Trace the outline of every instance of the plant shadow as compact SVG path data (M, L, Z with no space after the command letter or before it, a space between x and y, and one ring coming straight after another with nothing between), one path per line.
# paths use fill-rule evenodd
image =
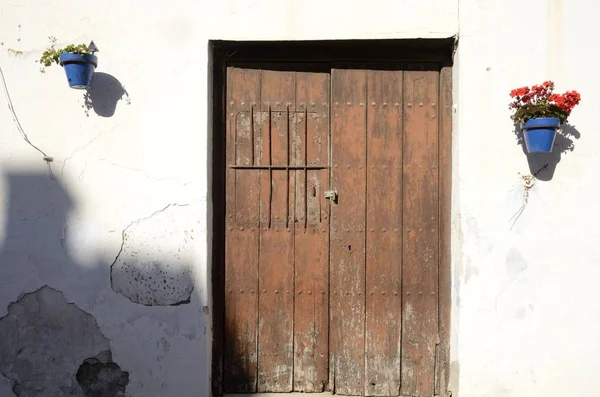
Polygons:
M517 142L521 147L526 156L531 174L541 181L549 181L553 178L557 165L561 160L563 154L574 151L575 147L574 141L580 138L581 135L574 125L564 124L557 132L552 152L546 153L529 153L526 147L522 129L519 123L514 123L514 131Z
M109 74L97 71L94 75L91 87L86 90L83 96L84 102L82 106L88 118L91 109L99 116L104 117L112 117L115 112L117 104L120 100L124 100L129 105L131 102L129 94L125 88L119 80L113 76Z

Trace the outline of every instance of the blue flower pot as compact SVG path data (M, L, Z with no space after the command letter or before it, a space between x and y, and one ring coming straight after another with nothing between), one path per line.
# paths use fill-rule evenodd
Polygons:
M62 53L60 56L60 63L64 68L70 87L76 89L86 89L91 86L94 73L99 59L93 54L80 55L72 53Z
M531 119L524 123L522 126L526 148L529 153L542 152L551 152L553 147L557 131L560 125L560 119L556 118L547 118L543 117L541 118L537 118Z

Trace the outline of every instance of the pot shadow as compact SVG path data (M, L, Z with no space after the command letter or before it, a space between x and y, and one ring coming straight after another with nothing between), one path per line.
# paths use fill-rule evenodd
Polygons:
M531 174L541 181L549 181L553 178L557 165L561 160L563 154L574 151L575 146L574 141L580 138L581 134L573 125L563 124L557 132L552 152L546 153L528 153L524 140L523 131L519 123L515 123L514 127L514 131L517 142L521 147L526 156Z
M124 100L129 105L131 102L129 94L119 80L113 76L109 74L97 71L94 75L91 87L86 90L83 96L84 102L82 106L88 118L91 109L99 116L104 117L110 117L114 115L117 104L120 100Z

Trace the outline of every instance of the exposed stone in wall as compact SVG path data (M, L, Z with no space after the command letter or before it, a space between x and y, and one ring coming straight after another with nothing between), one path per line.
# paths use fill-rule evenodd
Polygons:
M189 303L194 286L190 272L193 248L193 229L179 226L189 223L189 214L184 205L170 205L146 218L131 223L123 232L123 239L121 249L111 267L111 283L113 290L123 295L133 302L150 306L162 306Z
M129 374L121 370L117 364L112 362L109 351L109 355L105 357L100 356L93 358L86 359L77 371L76 378L86 397L126 397L125 389L129 381Z
M11 382L0 373L0 396L5 397L16 397L13 392L12 389Z
M84 364L89 363L91 358L95 364L102 363L105 367L112 363L109 342L103 334L92 316L66 300L62 293L45 285L35 292L26 294L8 307L8 314L0 320L0 373L10 380L14 394L18 397L91 397L120 396L108 393L124 389L129 375L125 372L120 375L118 382L110 380L116 377L114 368L98 370L94 378ZM78 371L85 373L82 385L78 382ZM95 392L89 391L91 382ZM117 382L118 387L112 385Z

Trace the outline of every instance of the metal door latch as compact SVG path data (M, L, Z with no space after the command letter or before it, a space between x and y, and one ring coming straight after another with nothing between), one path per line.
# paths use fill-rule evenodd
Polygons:
M328 190L323 194L325 194L325 198L328 199L332 200L333 202L337 204L338 196L338 194L336 190Z

